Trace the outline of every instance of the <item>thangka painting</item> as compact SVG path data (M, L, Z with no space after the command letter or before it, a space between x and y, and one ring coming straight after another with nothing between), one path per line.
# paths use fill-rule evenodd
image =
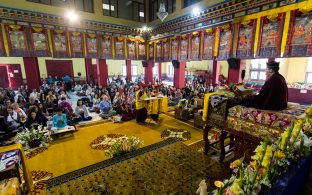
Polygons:
M150 42L149 45L149 58L150 60L154 60L154 42Z
M178 60L179 48L179 37L172 37L171 40L171 59L174 60Z
M266 17L261 18L261 25L259 41L258 52L258 57L262 57L266 58L271 57L278 57L280 56L280 52L281 40L283 29L283 15L281 14L274 19L272 17L270 20Z
M86 46L87 48L86 53L87 51L86 56L89 58L97 58L98 56L98 38L96 34L88 34L84 35L86 36Z
M71 32L69 37L70 37L71 54L73 56L71 57L78 58L84 57L84 42L83 33L77 32Z
M232 30L230 25L226 25L228 26L221 27L219 28L220 32L219 44L218 55L218 60L226 60L231 57L232 39Z
M125 59L125 44L124 46L125 42L124 44L125 41L123 37L116 37L115 40L115 59Z
M163 42L163 61L167 62L170 61L170 50L169 39L165 39L161 42Z
M182 35L180 41L180 60L187 60L188 58L188 37L185 33L185 35Z
M256 24L256 20L253 20L246 23L239 23L238 26L238 39L237 46L236 57L242 59L249 59L253 58L254 39L255 35Z
M163 60L162 49L162 44L159 40L157 43L156 41L156 61L158 62Z
M142 42L140 39L138 42L138 54L139 60L146 60L146 45L143 39Z
M214 54L215 36L215 30L213 29L208 29L204 31L203 41L202 58L204 60L212 59L214 58Z
M67 32L66 32L63 30L51 30L52 41L53 49L53 57L58 58L64 58L69 57L68 53L69 53L68 45Z
M199 60L200 56L199 58L200 52L200 47L201 33L199 32L195 32L191 34L191 41L190 58L192 60Z
M6 56L5 47L4 48L3 35L2 37L3 34L2 29L0 24L0 56Z
M134 39L129 40L128 38L127 43L128 59L135 60L136 58L136 43Z
M33 27L35 28L30 28L31 43L32 49L32 55L36 57L47 57L51 56L50 49L49 49L47 29L39 28L37 28Z
M289 31L288 36L287 43L285 51L285 56L292 57L298 57L311 56L312 54L312 13L307 14L303 14L296 10L291 12L292 13Z
M9 55L12 56L20 56L25 57L30 56L29 51L27 40L26 31L26 27L21 26L17 25L8 25L7 27L6 25L7 32L7 36L9 51Z
M112 46L113 42L112 41L112 37L108 35L103 35L101 39L101 43L100 58L105 59L112 59Z

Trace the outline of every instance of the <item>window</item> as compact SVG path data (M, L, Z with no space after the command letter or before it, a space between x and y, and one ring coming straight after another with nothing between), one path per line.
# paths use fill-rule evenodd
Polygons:
M108 16L121 18L141 22L145 22L145 5L143 0L134 0L130 1L120 0L102 0L103 10L103 15ZM119 10L123 10L120 13Z
M172 64L168 64L167 68L167 72L169 77L174 76L174 68Z
M155 63L153 69L153 77L157 77L158 79L158 74L159 70L158 65L159 67L158 63Z
M94 1L92 0L75 0L71 1L57 0L28 0L26 1L32 2L49 5L56 6L65 7L69 7L72 5L74 5L75 6L77 10L87 12L94 12L94 4L93 6Z
M103 15L108 16L114 17L118 17L118 1L116 0L104 0L102 1L103 5Z
M133 65L131 66L131 70L132 72L131 71L132 76L137 77L138 75L138 65ZM127 75L127 69L126 65L122 65L122 76L126 77Z
M306 70L306 83L312 83L312 59L310 56L309 60Z
M251 60L250 75L250 80L265 80L266 78L266 73L265 75L266 68L266 64L268 60L266 59L254 59L256 60Z
M159 10L159 8L161 0L151 0L149 6L150 4L150 15L149 20L152 21L158 19L157 14L157 13ZM170 14L174 12L176 8L176 0L163 0L164 4L165 2L166 12L167 10L168 14Z
M192 5L196 3L202 1L200 0L184 0L183 2L183 6L184 8Z

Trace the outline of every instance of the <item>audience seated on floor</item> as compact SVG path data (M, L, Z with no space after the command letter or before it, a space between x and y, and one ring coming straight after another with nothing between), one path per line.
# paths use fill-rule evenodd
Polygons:
M63 114L63 108L59 107L57 108L57 112L52 118L52 123L53 125L52 130L59 130L65 128L67 125L67 119L66 114Z
M115 110L114 111L112 105L108 97L109 96L104 95L103 98L103 99L100 103L100 108L101 112L100 116L104 119L108 119L118 114L117 113Z
M88 121L93 119L91 118L93 117L89 116L89 113L87 107L84 105L82 100L80 99L77 101L77 105L75 109L75 115L77 118L76 122L84 121Z

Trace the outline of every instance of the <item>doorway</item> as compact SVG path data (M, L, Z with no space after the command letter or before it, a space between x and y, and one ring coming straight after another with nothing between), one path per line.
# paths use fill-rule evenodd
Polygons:
M73 67L72 60L46 60L47 76L51 76L53 77L57 76L58 78L62 78L66 75L69 75L73 80L74 78Z
M5 87L3 88L11 87L12 89L16 89L20 87L23 83L21 68L20 64L0 64L0 76L1 74L0 81L0 87Z

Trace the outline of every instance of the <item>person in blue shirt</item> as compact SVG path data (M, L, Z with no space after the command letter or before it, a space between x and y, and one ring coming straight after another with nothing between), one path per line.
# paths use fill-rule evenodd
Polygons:
M71 77L69 75L65 75L67 76L64 76L63 80L65 83L66 87L66 91L70 91L71 89L71 84L72 86L71 81Z
M61 129L67 126L67 118L65 114L63 114L63 109L59 107L58 109L57 107L57 114L56 114L52 117L53 127L56 129Z
M110 102L108 97L106 96L105 95L102 101L101 101L99 106L101 111L100 117L104 118L102 119L107 119L111 117L116 115L117 114L116 111L113 110L111 102Z
M55 82L53 77L50 75L49 74L48 80L48 84L54 84L54 82Z

